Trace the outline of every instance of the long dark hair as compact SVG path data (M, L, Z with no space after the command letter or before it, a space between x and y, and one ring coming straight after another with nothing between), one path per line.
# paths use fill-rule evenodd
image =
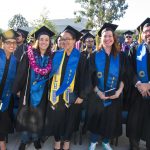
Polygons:
M51 59L52 57L52 53L51 44L52 46L51 42L51 38L49 37L50 42L48 48L47 47L46 51L44 55L50 56ZM35 48L37 53L40 55L41 55L40 49L39 46L39 40L40 36L39 36L35 43L34 48Z
M114 42L112 46L111 53L114 55L112 56L117 56L117 55L120 51L120 47L119 43L117 39L117 35L113 32L112 31L113 34ZM99 50L97 51L99 51L103 48L103 44L101 43L100 42ZM111 30L110 29L110 31L111 31Z

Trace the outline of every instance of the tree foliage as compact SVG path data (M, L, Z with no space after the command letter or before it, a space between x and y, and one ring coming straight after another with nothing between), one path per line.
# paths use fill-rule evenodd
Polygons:
M88 22L87 20L86 28L92 28L96 27L96 28L100 26L105 22L109 22L111 23L115 20L119 20L124 15L127 8L128 8L128 4L126 4L125 0L77 0L74 2L79 3L80 3L82 9L78 11L74 12L74 13L76 17L76 22L80 22L82 18L83 17L87 18Z
M38 29L38 27L43 25L43 24L50 28L54 33L57 33L56 28L56 27L48 18L49 11L45 8L44 8L42 12L43 13L41 13L39 18L34 20L31 22L31 26L35 28L35 31L37 27Z
M0 28L0 34L1 34L3 30Z
M28 27L28 22L21 14L17 14L13 16L9 21L8 26L11 28L15 29L24 27Z

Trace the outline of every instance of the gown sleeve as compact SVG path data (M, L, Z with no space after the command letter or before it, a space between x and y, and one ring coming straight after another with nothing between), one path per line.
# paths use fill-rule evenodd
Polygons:
M86 95L86 91L84 90L86 90L86 86L87 72L87 59L85 55L81 53L79 61L77 70L76 72L75 91L77 91L78 97L82 98L83 99L84 99Z
M136 74L136 47L134 47L132 48L132 52L131 52L129 57L130 69L131 73L130 74L132 80L132 84L134 85L138 82L138 78Z
M28 58L26 54L25 53L21 61L18 66L17 71L17 72L13 86L13 88L12 92L15 94L23 89L23 88L26 83L28 70L29 65Z

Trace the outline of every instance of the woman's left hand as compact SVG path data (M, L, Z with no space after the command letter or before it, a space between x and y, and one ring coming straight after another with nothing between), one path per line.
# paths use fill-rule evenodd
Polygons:
M75 104L81 104L83 101L84 100L78 97L75 102Z
M108 98L112 99L116 99L119 98L120 95L122 91L118 90L117 90L114 95L113 95Z

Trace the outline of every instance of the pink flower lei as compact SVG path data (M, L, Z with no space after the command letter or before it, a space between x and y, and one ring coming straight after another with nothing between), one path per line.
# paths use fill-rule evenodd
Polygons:
M46 75L51 71L52 67L52 62L50 59L48 65L44 68L39 68L41 67L37 65L35 59L33 52L32 46L30 45L29 44L27 52L29 60L29 63L33 70L38 74L45 76Z

